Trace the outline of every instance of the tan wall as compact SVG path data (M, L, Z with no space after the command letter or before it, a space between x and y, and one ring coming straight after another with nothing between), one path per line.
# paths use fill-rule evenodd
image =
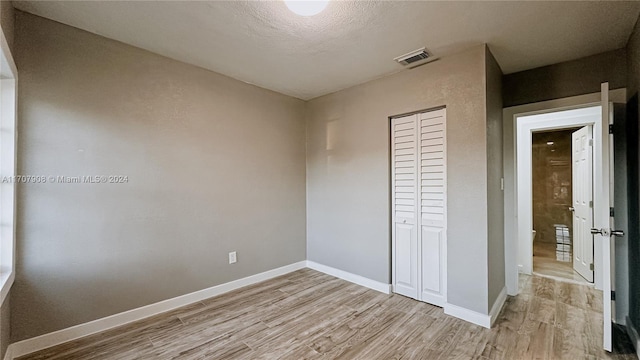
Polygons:
M18 12L16 26L16 61L20 72L19 83L18 173L52 176L127 175L126 184L28 184L18 187L17 276L12 293L12 341L21 340L251 275L305 259L305 177L304 102L48 20ZM238 251L238 264L228 265L228 251Z
M503 95L504 107L514 106L573 96L599 92L601 82L609 82L611 89L625 88L626 84L626 49L619 49L571 61L551 65L506 75L503 78Z
M485 314L488 308L487 283L487 136L485 86L485 46L479 46L469 50L414 69L311 100L307 107L307 255L310 260L385 283L390 283L390 219L389 116L441 106L447 106L448 208L448 302Z
M11 1L5 0L0 0L0 25L4 34L10 49L13 53L15 52L14 45L14 33L15 13L14 9L12 5Z
M487 188L488 256L488 312L505 286L504 219L504 193L501 187L501 181L503 177L502 103L502 71L487 47L486 52L486 138L487 148L486 152L487 172Z
M10 298L8 295L7 297L0 307L0 354L2 354L3 359L10 343L11 325L10 319L11 317L10 302Z
M627 128L625 132L627 136L628 194L629 223L628 234L628 275L629 282L628 295L629 316L637 330L640 329L640 292L640 236L639 219L640 215L639 190L640 167L639 158L639 125L640 116L638 102L638 94L640 90L640 20L636 25L627 45L627 66L628 83L627 92L628 98L627 111Z

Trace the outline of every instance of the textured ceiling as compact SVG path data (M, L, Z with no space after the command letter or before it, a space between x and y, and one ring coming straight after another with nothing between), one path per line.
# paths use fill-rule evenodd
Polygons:
M392 58L423 46L440 58L477 44L487 43L505 74L574 59L624 47L640 11L640 2L597 1L579 2L517 2L468 2L338 1L332 0L323 13L312 17L301 17L290 12L282 1L179 1L175 2L129 1L13 1L16 8L227 75L240 80L302 99L309 99L403 70Z

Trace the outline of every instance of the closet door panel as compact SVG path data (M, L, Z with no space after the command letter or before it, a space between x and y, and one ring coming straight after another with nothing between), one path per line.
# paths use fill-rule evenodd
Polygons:
M421 287L422 293L422 300L429 303L439 306L444 306L444 299L442 296L442 285L441 256L443 252L443 229L441 228L426 226L422 226L422 232L421 236L422 246L422 257L421 261L422 281ZM438 277L433 275L438 273Z
M420 155L419 193L420 249L420 300L439 306L443 306L445 302L445 292L446 252L445 248L446 220L446 184L445 109L420 114Z
M418 151L417 144L418 140L417 129L418 119L416 114L404 117L392 119L391 132L392 152L391 156L392 168L392 245L393 289L396 293L418 299L419 279L418 265L419 261L418 240L418 197L419 193L418 172Z
M417 298L418 293L417 278L418 273L417 260L417 245L415 229L415 225L410 225L399 223L395 223L395 234L396 242L395 247L396 257L396 261L394 262L395 278L394 292L413 298Z

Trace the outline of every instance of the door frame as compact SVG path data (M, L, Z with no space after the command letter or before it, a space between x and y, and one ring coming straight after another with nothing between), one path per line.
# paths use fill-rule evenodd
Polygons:
M533 217L532 174L532 133L539 131L557 130L588 126L592 127L592 131L594 143L593 149L594 153L601 148L598 135L602 131L600 119L601 113L600 104L596 103L569 109L563 109L552 111L537 112L533 114L516 114L516 125L517 133L516 137L517 161L516 169L517 203L516 213L518 218L517 223L518 233L518 269L520 273L532 274L533 268L532 233L533 226L532 221ZM592 189L598 185L595 166L594 166ZM594 244L594 263L600 254ZM594 271L594 278L597 278L596 271Z
M528 175L518 174L518 169L522 169L523 165L518 166L518 133L524 130L518 131L518 118L534 115L591 107L600 105L600 92L590 94L510 107L503 109L503 138L504 144L503 153L504 157L505 225L505 279L508 295L518 295L518 275L520 271L518 250L523 244L531 244L531 225L522 224L521 220L525 217L531 222L532 204L530 189L531 176L529 167ZM527 130L529 134L528 148L531 152L530 134L531 130L545 129L564 128L582 125L589 125L582 122L578 124L562 123L537 127L533 123L528 125ZM609 91L610 101L620 103L626 103L626 88ZM519 186L519 179L528 179L529 185L529 206L518 201L519 193L524 195L526 203L526 190ZM601 124L594 124L594 146L596 146L596 140ZM598 278L599 272L595 271L594 276L597 286L603 282ZM600 256L596 261L602 261L600 251L594 255L594 259ZM597 249L596 243L593 249ZM532 262L532 256L528 260ZM529 165L531 160L529 156Z

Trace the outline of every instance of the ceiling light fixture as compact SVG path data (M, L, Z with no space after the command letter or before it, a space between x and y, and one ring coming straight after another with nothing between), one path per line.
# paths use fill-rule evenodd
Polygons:
M284 1L289 10L295 13L302 16L312 16L318 14L323 11L326 7L329 0L286 0Z

